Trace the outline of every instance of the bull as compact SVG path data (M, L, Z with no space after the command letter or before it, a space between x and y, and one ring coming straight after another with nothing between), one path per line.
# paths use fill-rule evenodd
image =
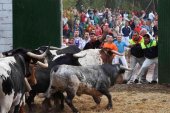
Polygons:
M116 51L112 50L108 48L102 48L100 49L90 49L84 50L78 53L78 55L85 54L86 54L86 56L82 58L79 59L79 63L83 66L92 65L99 65L107 63L111 64L113 59L113 54L116 54L121 56L123 54L121 54Z
M39 60L44 58L45 55L46 57L46 52L45 52L41 55L37 55L25 49L19 48L21 49L16 49L5 52L10 54L4 54L4 56L8 56L10 57L1 58L0 61L0 113L9 113L7 112L14 113L18 113L20 108L21 102L23 101L25 92L26 85L25 77L28 77L30 74L29 69L29 65L32 60Z
M85 94L90 95L94 97L101 97L99 96L104 95L108 98L108 102L107 109L113 108L112 107L112 98L109 92L108 88L112 86L116 83L118 82L121 83L123 82L123 78L122 75L125 71L126 68L123 67L118 64L113 65L109 64L102 64L104 65L88 66L76 66L62 65L54 66L56 67L52 68L50 78L50 85L47 91L47 97L51 97L50 96L53 92L54 91L66 92L67 93L66 102L70 108L71 108L74 113L77 113L78 111L74 106L72 102L72 101L76 94L79 96L82 94Z
M30 110L33 110L32 107L31 103L34 102L34 97L39 93L45 93L49 86L50 76L50 72L52 67L56 65L60 65L64 64L78 66L83 65L87 65L87 63L90 65L96 64L96 65L100 64L104 62L106 63L106 58L111 59L112 59L112 54L115 52L111 52L109 53L107 49L91 49L82 51L76 46L73 45L66 48L62 49L54 47L50 47L50 51L47 52L47 57L46 59L48 63L49 64L43 65L41 62L36 63L42 67L39 67L33 68L32 73L35 75L31 78L36 78L36 82L33 83L37 83L32 85L32 90L30 91L30 95L27 99L26 101L28 105ZM37 52L40 53L44 52L47 47L48 46L42 46L38 48L33 52ZM93 97L96 103L99 103L100 99L98 99L95 97ZM64 107L63 101L62 101L61 102L60 109L63 109ZM61 93L57 93L56 95L60 95L61 99L62 100L63 100L63 96ZM51 49L56 50L54 54L54 50L53 53L52 53ZM49 99L45 99L45 101L49 101ZM31 80L34 81L35 81L35 79ZM99 60L94 60L96 59L98 59ZM43 68L46 67L46 69ZM56 56L55 54L56 52ZM88 60L89 58L89 62ZM93 60L91 60L92 58ZM96 57L98 58L95 58Z
M77 55L75 54L81 51L81 50L75 46L74 45L63 49L58 49L58 47L56 52L55 50L56 55L50 51L47 51L46 60L48 63L45 65L40 62L38 62L36 63L40 66L35 67L34 66L32 70L33 72L31 73L35 75L31 77L33 78L35 77L36 79L36 83L31 83L31 88L33 89L29 92L30 96L26 99L26 101L29 107L29 110L33 111L32 106L32 102L34 102L34 97L39 93L45 93L47 90L49 86L50 78L50 72L52 67L56 65L60 65L65 64L69 65L80 66L80 62L79 64L78 59L85 56L85 54L83 55ZM42 53L48 47L44 46L42 46L33 51L37 53ZM64 98L62 94L57 92L57 93L53 95L55 95L61 97L62 99ZM60 109L62 109L64 108L64 104L59 105L61 106ZM45 100L48 104L49 99L45 99L44 102ZM52 49L56 49L54 46ZM34 81L35 81L35 80L32 80L29 82ZM62 100L62 104L63 102ZM51 50L51 47L50 48ZM47 68L44 68L45 67Z

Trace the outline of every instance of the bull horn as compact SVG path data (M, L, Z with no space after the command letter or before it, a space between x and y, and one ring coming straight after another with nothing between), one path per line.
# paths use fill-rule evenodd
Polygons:
M82 58L86 56L86 53L77 53L72 55L74 56L72 57L81 58Z
M120 56L122 56L124 55L114 50L111 50L112 53Z
M6 56L2 54L4 53L0 53L0 58L4 58Z
M132 71L132 69L130 68L128 68L124 66L120 65L120 68L123 69L130 71Z
M61 48L55 47L54 46L50 46L50 49L53 50L63 50Z
M39 59L43 59L47 54L47 51L49 51L49 48L47 48L45 52L43 54L39 55L35 54L31 52L27 52L27 55L33 58Z
M38 60L37 65L38 65L43 68L48 68L48 63L43 63L39 61Z

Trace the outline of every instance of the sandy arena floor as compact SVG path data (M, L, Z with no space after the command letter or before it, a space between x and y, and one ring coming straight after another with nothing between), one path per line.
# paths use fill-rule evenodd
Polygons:
M112 97L113 107L110 111L106 110L105 108L107 104L107 98L104 96L102 96L102 98L101 105L97 107L94 105L96 105L92 99L92 97L85 95L83 95L79 97L75 97L73 102L76 107L80 112L81 113L170 113L170 86L158 85L148 85L134 84L132 85L116 85L110 89ZM41 103L43 99L43 98L36 97L35 102L35 109L34 113L46 113L48 112L44 112L42 109ZM65 104L65 108L64 111L60 112L56 112L55 107L51 108L53 109L47 113L70 113L71 113L71 109Z

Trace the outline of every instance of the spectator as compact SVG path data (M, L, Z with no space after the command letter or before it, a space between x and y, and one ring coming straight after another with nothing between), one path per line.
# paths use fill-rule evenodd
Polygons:
M149 34L152 35L152 23L150 19L149 18L146 22L146 26L147 25L149 29L148 30Z
M95 26L97 24L99 24L100 19L97 12L94 14L94 22Z
M127 44L125 45L129 45L129 36L131 32L131 27L130 29L129 24L127 20L125 24L125 25L122 29L123 38L122 41L123 41Z
M144 52L144 54L145 58L146 58L141 67L137 75L137 77L136 81L140 81L140 83L148 83L148 81L146 79L145 73L147 72L148 68L151 64L155 64L154 75L153 75L151 83L157 83L158 75L158 45L156 41L151 39L150 37L151 36L147 34L145 35L144 36L144 42L141 43L141 47Z
M113 62L118 63L119 63L120 60L124 66L128 68L128 66L125 56L125 49L124 48L129 46L127 45L126 44L126 43L122 41L122 36L119 34L118 33L117 39L118 40L114 42L118 49L118 52L122 54L124 56L120 56L116 55L114 60L116 60Z
M104 48L108 48L112 50L118 51L118 50L117 46L113 43L113 37L111 35L107 35L106 37L106 41L103 45L102 47Z
M129 47L131 48L130 51L131 54L130 59L130 68L133 69L133 70L128 72L127 77L128 84L129 84L133 83L134 79L134 75L133 77L132 74L136 65L138 62L140 66L143 64L144 58L144 54L142 49L140 45L140 43L144 42L144 40L142 36L140 36L138 32L134 32L134 33L131 40L130 39L130 43ZM136 80L135 82L137 82Z
M140 36L143 36L148 33L146 29L141 29L139 33Z
M83 33L83 30L82 25L81 27L79 23L76 23L74 26L74 32L78 30L79 32L79 36L81 37Z
M95 31L95 35L98 36L102 35L102 30L100 26L98 25L100 24L96 24Z
M61 48L64 48L68 46L68 38L63 37L63 41L61 45Z
M65 12L63 15L63 20L62 18L63 22L63 26L64 25L68 22L68 19Z
M90 35L90 41L87 43L86 44L84 48L84 50L88 49L92 49L99 48L101 47L102 41L98 39L96 41L96 38L95 33L91 32Z
M73 45L74 45L74 38L69 38L68 45L68 46Z
M80 15L80 21L83 25L86 21L86 15L82 10L82 13Z
M154 21L155 17L154 13L153 12L152 10L149 14L148 20L149 19L150 19L152 23Z
M154 21L153 33L153 37L156 39L157 39L158 33L158 21Z
M87 28L85 29L89 32L90 32L95 29L95 28L91 22L89 22Z
M143 21L143 25L140 27L146 29L149 33L150 29L148 25L147 26L146 21Z
M90 40L89 32L86 31L84 35L84 37L82 41L82 45L81 48L82 50L85 46Z
M67 23L63 26L63 36L67 38L71 37L70 36L70 31L71 31Z
M74 45L78 46L77 47L81 49L81 48L82 44L81 46L82 42L82 38L80 37L79 36L79 31L77 29L74 33Z
M141 17L139 18L143 19L147 19L147 15L145 11L143 9L141 12Z

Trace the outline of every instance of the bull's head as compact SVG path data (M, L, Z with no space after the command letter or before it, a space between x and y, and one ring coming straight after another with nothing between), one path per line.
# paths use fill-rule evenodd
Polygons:
M133 69L129 68L128 68L119 64L117 65L120 65L120 69L118 73L118 75L116 79L116 83L119 84L120 84L124 83L125 79L125 74L124 76L125 71L131 71Z
M124 79L124 74L126 70L132 70L130 69L125 67L120 65L121 64L112 64L114 65L108 64L103 64L102 67L103 69L107 74L109 76L111 80L111 85L115 85L113 84L118 83L120 84L123 83Z
M78 63L78 64L75 64L77 60L78 61L78 58L81 58L87 55L84 53L83 54L77 53L76 54L67 54L68 57L70 57L71 61L73 61L74 59L75 63L74 64L71 64L71 65L81 65ZM41 62L41 61L38 61L37 63L40 67L42 67L42 68L48 68L49 66L48 62ZM59 59L58 58L54 60L53 62L55 62L56 65L60 65L60 64L68 64L70 62L65 59L66 61L65 62L64 61L61 63L61 60L60 63L58 62ZM61 57L64 57L64 56L58 57L61 58ZM66 55L65 56L66 56ZM74 57L74 58L73 57ZM76 59L76 60L75 60ZM69 64L70 65L70 64Z
M17 49L16 49L8 51L6 53L7 56L13 56L17 59L21 61L23 66L23 70L25 70L25 76L29 76L30 74L29 67L29 63L30 65L31 61L35 60L38 61L42 59L44 59L45 55L46 56L48 49L42 54L40 55L36 55L38 54L33 53L28 50L21 48Z

